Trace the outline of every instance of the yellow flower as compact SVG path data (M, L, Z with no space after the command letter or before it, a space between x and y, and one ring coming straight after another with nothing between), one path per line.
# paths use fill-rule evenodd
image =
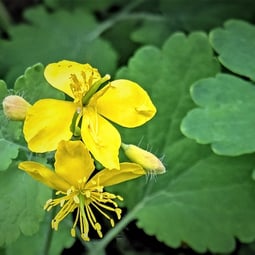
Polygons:
M109 80L111 76L107 75L102 78L97 70L88 64L81 64L70 61L64 60L57 63L49 64L46 68L44 73L47 80L52 86L64 92L73 99L73 102L53 99L44 99L37 101L29 110L24 125L24 133L29 149L35 152L43 152L55 150L60 140L69 140L73 135L81 137L88 149L101 164L110 169L119 168L119 161L118 156L121 139L119 133L108 120L128 128L140 126L152 118L155 114L156 110L147 93L137 84L128 80L116 80L108 83L107 85L100 89L100 85Z
M121 210L114 199L123 200L120 196L104 191L104 186L109 186L139 177L145 174L142 167L133 163L120 163L120 170L116 169L103 169L93 176L94 166L93 160L84 144L80 141L61 141L58 146L55 156L55 171L51 170L39 163L31 161L24 161L19 164L19 168L25 171L35 179L56 190L57 198L51 199L46 202L45 209L49 210L53 207L59 205L60 210L52 221L52 228L58 230L58 224L70 213L76 211L76 216L70 233L74 237L76 233L75 229L78 222L79 224L82 238L87 241L89 240L89 230L90 226L97 231L99 237L102 237L101 225L96 218L94 212L97 211L109 220L112 227L114 226L114 220L110 214L116 213L118 219L121 219Z

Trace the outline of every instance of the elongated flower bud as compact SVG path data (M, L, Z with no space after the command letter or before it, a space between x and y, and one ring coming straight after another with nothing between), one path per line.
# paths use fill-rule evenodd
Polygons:
M10 119L12 120L21 121L25 119L27 111L31 106L25 99L20 96L15 95L12 95L5 97L2 103L3 107L4 114Z
M166 170L165 167L159 158L157 158L154 154L139 147L131 144L126 144L122 143L121 146L124 150L125 154L131 161L140 165L144 168L144 170L148 172L148 173L161 174L165 173Z

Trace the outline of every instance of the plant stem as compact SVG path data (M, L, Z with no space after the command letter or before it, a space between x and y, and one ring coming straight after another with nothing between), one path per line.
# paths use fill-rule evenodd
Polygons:
M136 214L143 206L143 202L140 202L137 206L132 209L121 221L116 224L116 226L107 232L103 239L97 241L89 242L91 243L86 243L86 247L88 250L88 255L105 255L105 249L107 246L117 235L119 233L134 219L135 219Z
M142 19L144 20L161 21L165 21L165 18L160 15L153 14L149 13L130 13L133 9L141 4L144 0L139 0L134 2L133 2L125 7L121 12L109 19L99 24L96 29L87 35L88 40L93 40L101 35L107 30L111 28L113 26L118 22L124 20L138 20Z
M7 30L11 23L11 18L8 12L8 11L4 5L1 0L0 1L0 29L1 27L4 31L8 31Z
M52 230L50 222L49 222L48 227L46 234L46 238L43 251L42 255L48 255L50 250L51 245L53 236L53 230ZM51 214L49 218L51 222L51 220L56 211L56 207L53 207L51 211ZM55 196L55 192L56 191L52 190L52 198L56 197Z

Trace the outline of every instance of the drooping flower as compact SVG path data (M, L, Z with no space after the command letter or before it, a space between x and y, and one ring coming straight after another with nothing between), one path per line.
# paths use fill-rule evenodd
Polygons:
M117 80L110 82L102 88L98 88L111 77L107 75L102 78L97 70L88 64L81 64L70 61L64 60L57 63L53 63L48 65L45 70L45 78L52 86L64 92L73 99L73 102L53 99L42 99L36 102L29 110L24 125L24 135L28 145L29 149L35 152L43 152L55 150L60 140L68 140L73 136L81 136L88 149L99 162L104 166L110 169L115 168L119 168L119 162L118 155L121 139L117 130L108 120L128 128L140 126L152 118L156 114L156 109L147 93L137 84L128 80Z
M55 156L55 171L51 170L39 163L31 161L24 161L19 164L19 168L25 171L35 179L43 183L56 191L56 197L47 201L45 205L45 210L50 210L51 208L59 205L60 209L55 217L52 221L52 228L57 230L60 222L70 213L76 211L74 223L71 229L71 235L75 236L77 223L80 227L81 237L88 242L89 238L89 232L90 226L98 233L99 237L103 236L100 224L94 213L96 210L109 220L112 227L114 226L114 220L112 214L114 212L119 220L121 217L121 210L116 203L115 199L122 200L121 196L104 191L104 187L109 186L139 177L145 174L142 167L133 163L120 163L120 170L116 169L104 169L92 176L92 174L95 169L93 160L89 152L82 141L61 141L58 146Z

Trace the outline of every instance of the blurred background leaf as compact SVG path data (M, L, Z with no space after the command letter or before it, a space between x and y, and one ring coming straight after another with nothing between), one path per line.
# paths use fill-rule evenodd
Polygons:
M76 7L82 8L88 10L95 10L93 11L100 10L106 10L112 7L113 6L118 6L127 3L127 0L122 1L118 0L106 0L102 1L86 0L44 0L45 5L53 9L61 9L72 10L78 8Z
M0 40L0 75L3 76L8 84L12 84L17 77L23 73L26 68L39 62L45 65L51 62L55 62L59 60L65 59L77 61L83 63L88 62L99 69L102 74L115 72L117 56L115 51L107 41L97 37L96 29L98 25L94 17L89 13L81 10L77 10L73 12L59 11L52 13L47 12L44 7L38 7L36 8L27 10L24 14L27 24L21 24L13 26L9 29L9 40Z
M193 1L183 0L159 0L160 5L159 8L163 14L169 17L169 24L178 28L185 31L204 30L208 31L214 27L221 25L225 20L232 18L237 18L249 20L253 20L254 10L254 6L255 4L253 0L242 0L244 1L234 0L230 2L227 0L218 1L212 0L197 0Z

